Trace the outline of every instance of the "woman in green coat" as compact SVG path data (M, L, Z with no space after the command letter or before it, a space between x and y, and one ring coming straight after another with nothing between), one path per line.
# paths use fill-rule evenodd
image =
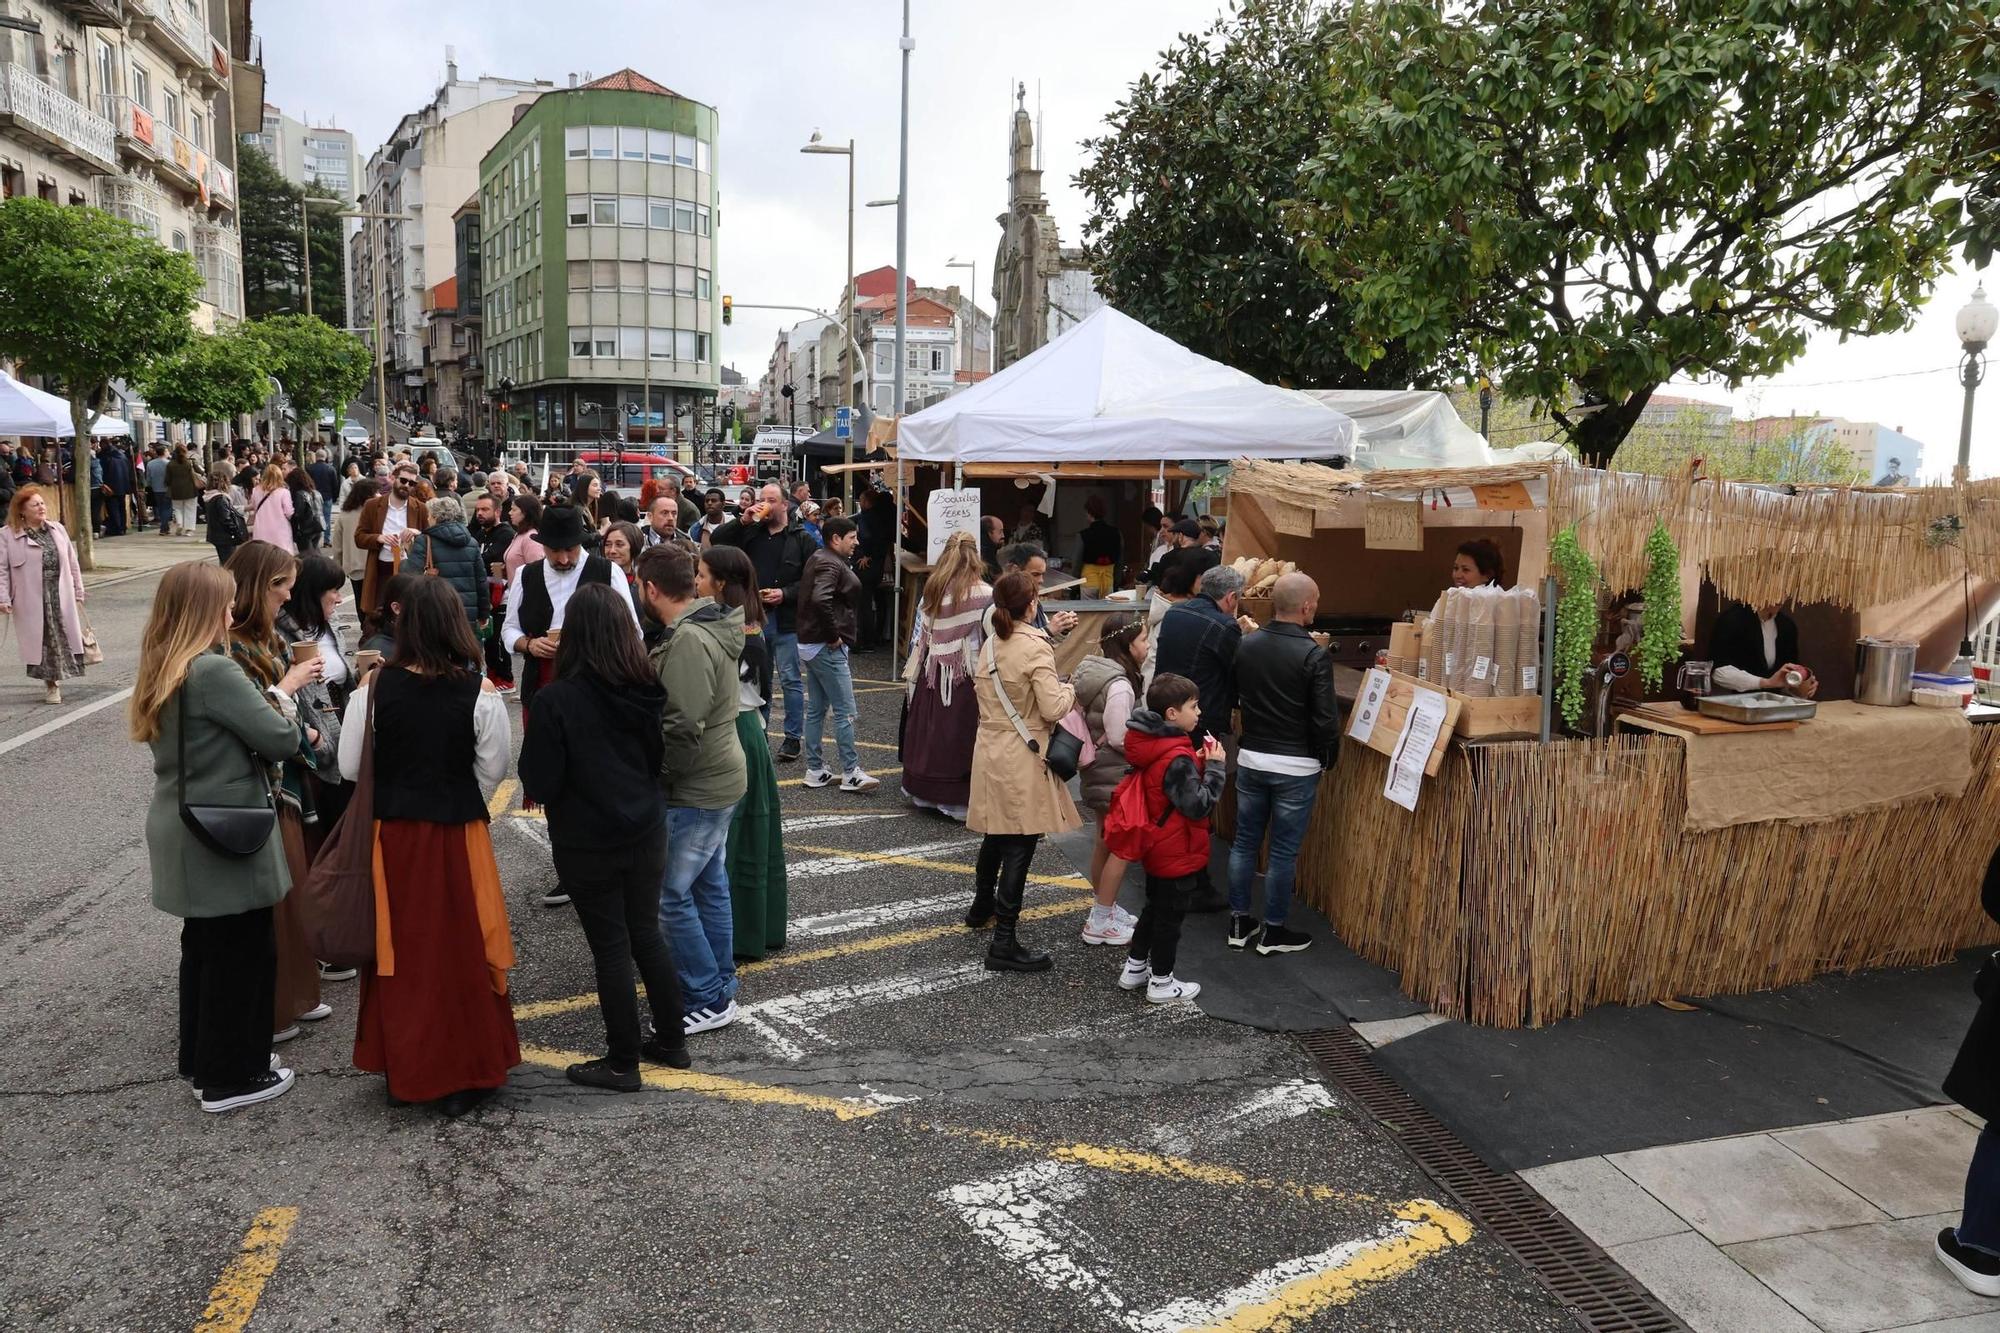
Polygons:
M145 632L128 717L132 737L151 746L156 789L145 821L155 907L183 919L180 972L180 1074L193 1082L204 1111L220 1112L275 1098L290 1089L293 1073L273 1066L270 1039L275 965L273 907L291 887L283 852L276 833L253 855L238 858L210 850L182 822L181 805L256 806L271 801L265 766L297 751L303 736L290 700L310 666L294 668L272 689L282 713L224 652L235 588L232 576L215 566L188 562L170 568L160 582Z

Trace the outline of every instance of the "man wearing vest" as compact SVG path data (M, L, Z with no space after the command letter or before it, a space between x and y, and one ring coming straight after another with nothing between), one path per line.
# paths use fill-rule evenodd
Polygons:
M633 600L624 571L599 555L587 555L582 551L585 529L582 511L574 505L558 503L545 509L536 537L546 552L545 558L522 566L506 595L503 640L509 651L521 652L528 660L518 688L526 727L535 693L552 678L565 608L578 587L590 584L611 586L629 609ZM640 632L636 611L632 612L635 633Z

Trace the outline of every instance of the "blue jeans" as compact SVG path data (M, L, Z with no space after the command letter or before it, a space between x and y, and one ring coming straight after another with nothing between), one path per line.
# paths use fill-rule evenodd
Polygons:
M796 633L780 633L767 628L766 634L774 655L774 663L784 702L784 735L789 740L797 741L802 735L804 716L804 692ZM768 703L762 712L768 727L770 708Z
M842 775L860 768L854 733L856 706L848 652L843 645L826 645L816 656L803 663L807 689L804 748L808 771L823 769L822 741L825 718L830 706Z
M733 913L726 867L728 834L735 805L718 810L669 807L669 859L660 892L659 920L680 975L684 1003L689 1011L722 1006L736 996L737 984L733 951Z
M150 499L153 510L152 516L157 525L159 535L169 535L173 514L169 492L162 490L155 490L150 492Z
M324 545L331 545L333 501L331 497L321 496L323 526L321 540Z
M1264 921L1269 925L1282 926L1288 917L1293 895L1296 858L1311 816L1321 775L1287 776L1239 766L1236 773L1236 827L1229 862L1229 898L1231 914L1249 915L1258 854L1268 826L1270 834L1270 853L1266 876Z
M1960 1244L2000 1256L2000 1134L1991 1123L1981 1129L1967 1172L1962 1217L1955 1231Z

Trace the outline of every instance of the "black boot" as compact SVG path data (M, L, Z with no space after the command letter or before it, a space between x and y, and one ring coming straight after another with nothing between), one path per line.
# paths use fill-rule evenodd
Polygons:
M985 962L986 969L1025 972L1042 972L1052 968L1053 960L1047 953L1030 950L1021 945L1015 932L1023 900L1027 872L1039 837L1035 835L1007 837L1001 850L994 905L995 931Z
M978 930L986 926L993 920L995 900L995 885L1000 873L1001 851L1004 841L1003 835L988 835L982 841L977 855L975 870L975 897L963 920L968 929Z

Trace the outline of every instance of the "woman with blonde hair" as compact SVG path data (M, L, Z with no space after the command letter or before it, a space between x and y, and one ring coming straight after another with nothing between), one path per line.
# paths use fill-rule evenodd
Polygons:
M274 462L266 466L248 497L252 540L267 542L287 553L297 553L291 521L294 509L284 470Z
M979 707L968 682L984 641L983 618L993 595L985 579L977 541L969 534L959 533L950 538L923 592L905 671L907 711L901 737L902 791L913 803L963 822L969 797L975 739L979 724Z
M229 653L245 674L293 724L299 741L271 772L273 793L277 800L277 835L293 884L303 880L308 867L304 830L307 823L317 823L318 813L308 789L307 773L319 763L314 752L324 740L294 696L302 685L322 679L325 662L317 658L296 669L290 666L288 648L275 623L292 593L298 572L297 558L270 543L253 540L234 553L227 568L235 583L228 640ZM274 922L277 952L272 1039L282 1042L300 1034L299 1023L321 1021L333 1013L320 999L318 962L312 955L296 905L287 897L275 905ZM305 672L291 689L274 693L292 670Z
M276 965L273 914L292 882L278 837L269 835L259 846L215 845L195 812L218 807L269 808L271 798L266 766L297 751L301 733L221 651L229 633L234 581L227 572L203 562L169 567L158 585L140 648L137 676L127 711L131 737L150 746L155 786L145 825L155 908L183 919L179 976L179 1073L192 1081L204 1111L223 1112L278 1097L293 1085L292 1071L273 1067L271 1052L273 990ZM309 677L306 667L293 667L274 687L286 700Z
M37 485L19 487L9 504L4 532L0 530L0 615L13 617L17 650L28 675L44 682L46 704L61 704L61 680L66 676L81 676L84 670L85 630L81 608L87 599L74 546L62 524L48 517L46 500Z

